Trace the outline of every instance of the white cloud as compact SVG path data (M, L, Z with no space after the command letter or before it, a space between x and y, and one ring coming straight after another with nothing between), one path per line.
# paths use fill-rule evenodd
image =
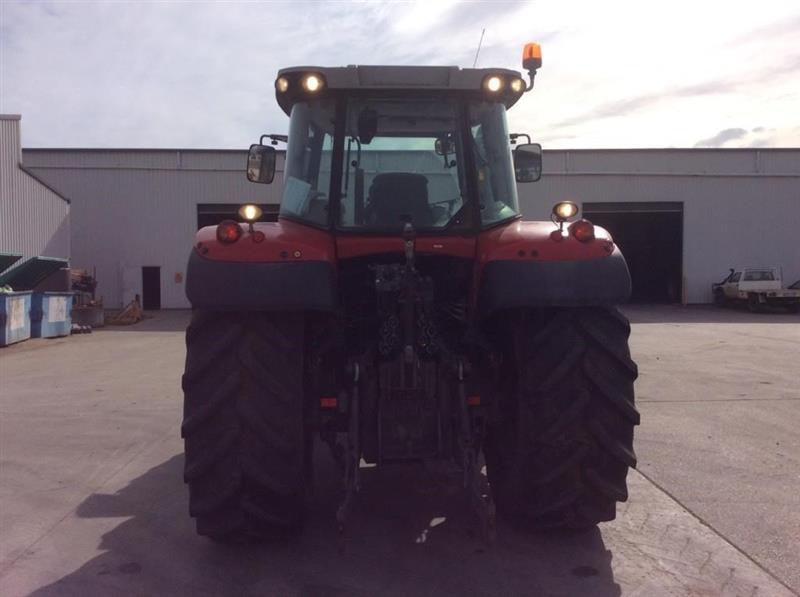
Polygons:
M553 147L691 146L726 129L764 127L770 134L749 134L733 142L800 145L796 114L800 99L800 54L791 41L800 37L800 7L795 0L753 2L676 0L671 2L548 0L532 2L430 2L99 3L0 2L0 112L22 112L24 146L246 147L261 132L285 131L287 121L275 104L272 83L279 67L302 64L472 64L481 29L487 28L478 65L519 68L521 48L526 41L541 40L545 59L534 90L511 111L512 129L532 132Z

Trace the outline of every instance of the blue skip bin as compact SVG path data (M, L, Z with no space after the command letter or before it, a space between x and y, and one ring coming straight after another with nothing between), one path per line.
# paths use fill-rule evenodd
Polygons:
M31 324L31 336L35 338L50 338L70 335L71 329L72 292L37 292L32 295L30 315Z
M30 314L32 293L28 291L10 292L0 293L0 346L5 346L31 338L31 327Z

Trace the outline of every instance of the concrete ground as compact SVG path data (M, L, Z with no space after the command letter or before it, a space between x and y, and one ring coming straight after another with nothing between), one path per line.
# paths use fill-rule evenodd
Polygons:
M639 366L640 378L637 384L637 403L643 419L635 443L639 462L639 471L717 531L779 577L796 591L800 591L800 365L800 316L781 313L759 314L711 307L650 309L631 307L626 310L634 325L630 348Z
M633 323L632 350L641 370L636 393L643 421L635 437L640 469L629 476L630 500L619 508L617 520L589 532L528 535L500 523L496 546L487 549L476 537L455 481L415 467L365 472L364 484L344 544L339 543L333 520L340 489L331 460L321 449L317 456L318 481L307 527L298 539L258 546L223 547L196 536L187 513L187 496L182 480L182 445L179 434L186 312L163 312L138 325L56 340L32 340L0 351L0 593L4 595L185 595L228 594L329 596L350 595L718 595L767 596L791 595L800 588L800 392L796 376L800 337L800 316L760 315L707 308L628 308Z

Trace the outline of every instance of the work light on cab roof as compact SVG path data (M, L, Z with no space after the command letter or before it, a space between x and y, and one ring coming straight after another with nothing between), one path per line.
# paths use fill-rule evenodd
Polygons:
M308 69L301 67L282 69L274 84L279 102L286 112L294 99L320 95L329 89L408 88L416 87L419 83L417 75L422 71L414 67L358 66L349 66L344 68ZM523 68L528 71L530 78L529 84L514 71L499 69L460 69L456 67L418 67L431 73L424 85L432 90L446 88L465 91L471 88L483 93L490 97L509 95L508 108L524 93L532 89L536 72L542 65L541 47L535 43L527 43L523 50ZM436 78L435 74L448 75ZM477 80L475 74L482 74Z

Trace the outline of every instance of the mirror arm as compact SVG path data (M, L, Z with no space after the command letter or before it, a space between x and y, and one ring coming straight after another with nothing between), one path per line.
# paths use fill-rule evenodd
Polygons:
M445 149L442 154L444 169L448 169L449 167L449 163L448 154Z
M279 142L288 143L288 135L278 134L264 134L260 136L259 144L264 145L264 139L269 137L271 145L275 145Z

